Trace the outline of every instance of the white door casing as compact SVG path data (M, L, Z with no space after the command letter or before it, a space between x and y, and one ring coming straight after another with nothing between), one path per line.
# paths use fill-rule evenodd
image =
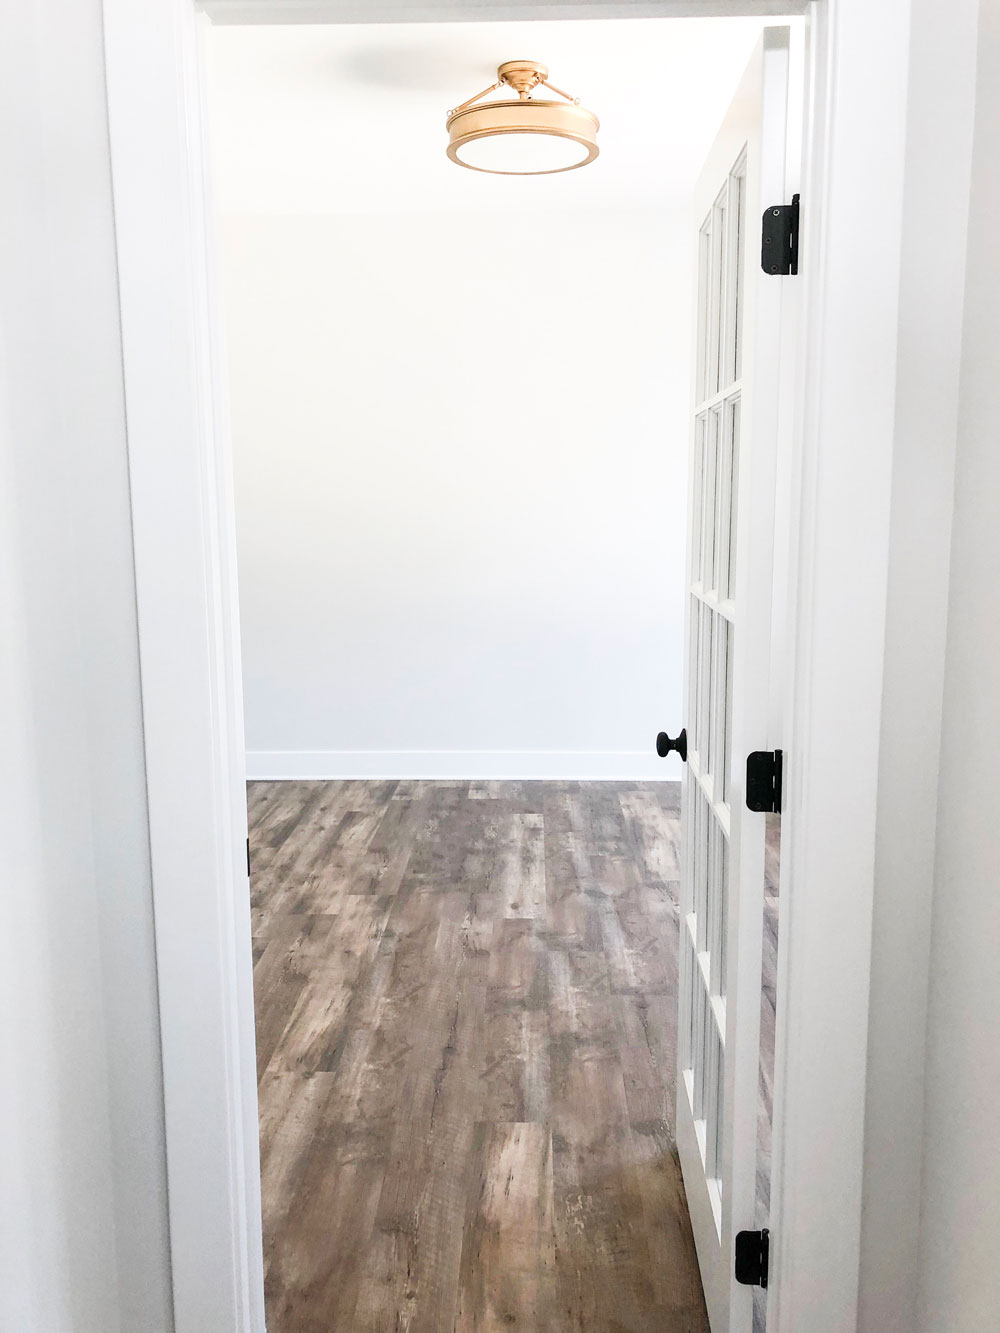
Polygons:
M765 817L744 807L744 762L748 752L777 746L769 731L776 462L779 436L779 360L781 277L763 278L759 268L761 211L766 203L784 202L789 29L767 28L732 102L704 168L694 199L697 253L696 338L686 623L686 717L689 759L684 784L678 1035L677 1138L712 1332L751 1328L753 1294L733 1277L734 1235L754 1224Z

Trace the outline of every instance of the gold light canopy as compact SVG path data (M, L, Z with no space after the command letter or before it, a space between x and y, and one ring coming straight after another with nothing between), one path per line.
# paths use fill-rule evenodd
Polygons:
M599 154L596 138L600 123L595 115L579 105L579 100L548 83L548 68L535 60L512 60L498 66L498 81L448 113L446 124L449 136L447 152L453 162L473 170L497 174L520 175L549 174L571 170L591 163ZM517 100L481 101L504 85L517 93ZM549 89L565 101L538 100L530 95L538 85Z

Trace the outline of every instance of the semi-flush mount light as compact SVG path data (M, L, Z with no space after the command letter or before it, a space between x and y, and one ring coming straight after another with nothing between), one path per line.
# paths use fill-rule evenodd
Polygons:
M448 155L453 161L469 169L498 174L550 174L588 165L598 156L597 133L600 123L595 115L582 107L575 98L548 83L548 68L536 61L516 60L499 65L497 82L448 113L446 125L449 134ZM517 100L480 101L506 84L518 94ZM532 89L542 85L566 100L559 102L532 98Z

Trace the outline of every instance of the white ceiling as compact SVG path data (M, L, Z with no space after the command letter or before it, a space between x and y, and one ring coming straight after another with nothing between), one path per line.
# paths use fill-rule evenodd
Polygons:
M477 208L686 203L717 127L766 19L729 18L480 23L217 27L211 33L214 59L213 116L217 201L221 213L324 213ZM462 169L446 159L445 112L496 80L496 64L517 57L545 61L555 84L581 99L601 120L599 159L583 170L535 178L494 177Z

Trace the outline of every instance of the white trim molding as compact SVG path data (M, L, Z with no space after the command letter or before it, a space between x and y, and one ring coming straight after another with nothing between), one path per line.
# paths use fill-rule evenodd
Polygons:
M813 8L808 148L802 191L801 281L804 306L804 363L798 389L789 625L794 646L787 693L771 1205L773 1218L767 1327L775 1333L913 1333L919 1273L917 1235L929 928L956 425L975 41L972 0L942 10L931 0L871 7L860 0L827 0ZM950 200L944 225L929 201L936 197ZM879 218L875 250L863 218Z
M162 1055L172 1282L176 1333L265 1333L250 919L245 849L246 813L232 475L216 312L204 105L203 24L190 0L104 0L106 74L120 301Z
M215 23L235 25L345 23L419 23L530 20L574 20L691 17L776 16L802 14L807 0L602 0L439 0L435 3L424 3L420 0L203 0L203 7Z
M248 780L391 779L508 780L612 780L623 781L676 780L680 777L679 764L672 755L668 761L660 759L652 751L486 751L458 750L414 751L247 751L246 759Z
M172 1284L176 1333L264 1333L264 1312L251 952L245 854L246 812L232 480L225 412L225 378L220 361L204 102L203 29L210 17L238 22L292 22L295 4L271 0L244 8L187 0L103 0L108 110L121 317L162 1053ZM442 18L620 18L620 3L539 4L529 0L454 8L376 3L352 11L337 0L317 0L296 16L314 21L431 21ZM661 16L705 14L702 0L664 0L630 7L629 13ZM712 0L714 12L735 16L762 12L758 0Z

